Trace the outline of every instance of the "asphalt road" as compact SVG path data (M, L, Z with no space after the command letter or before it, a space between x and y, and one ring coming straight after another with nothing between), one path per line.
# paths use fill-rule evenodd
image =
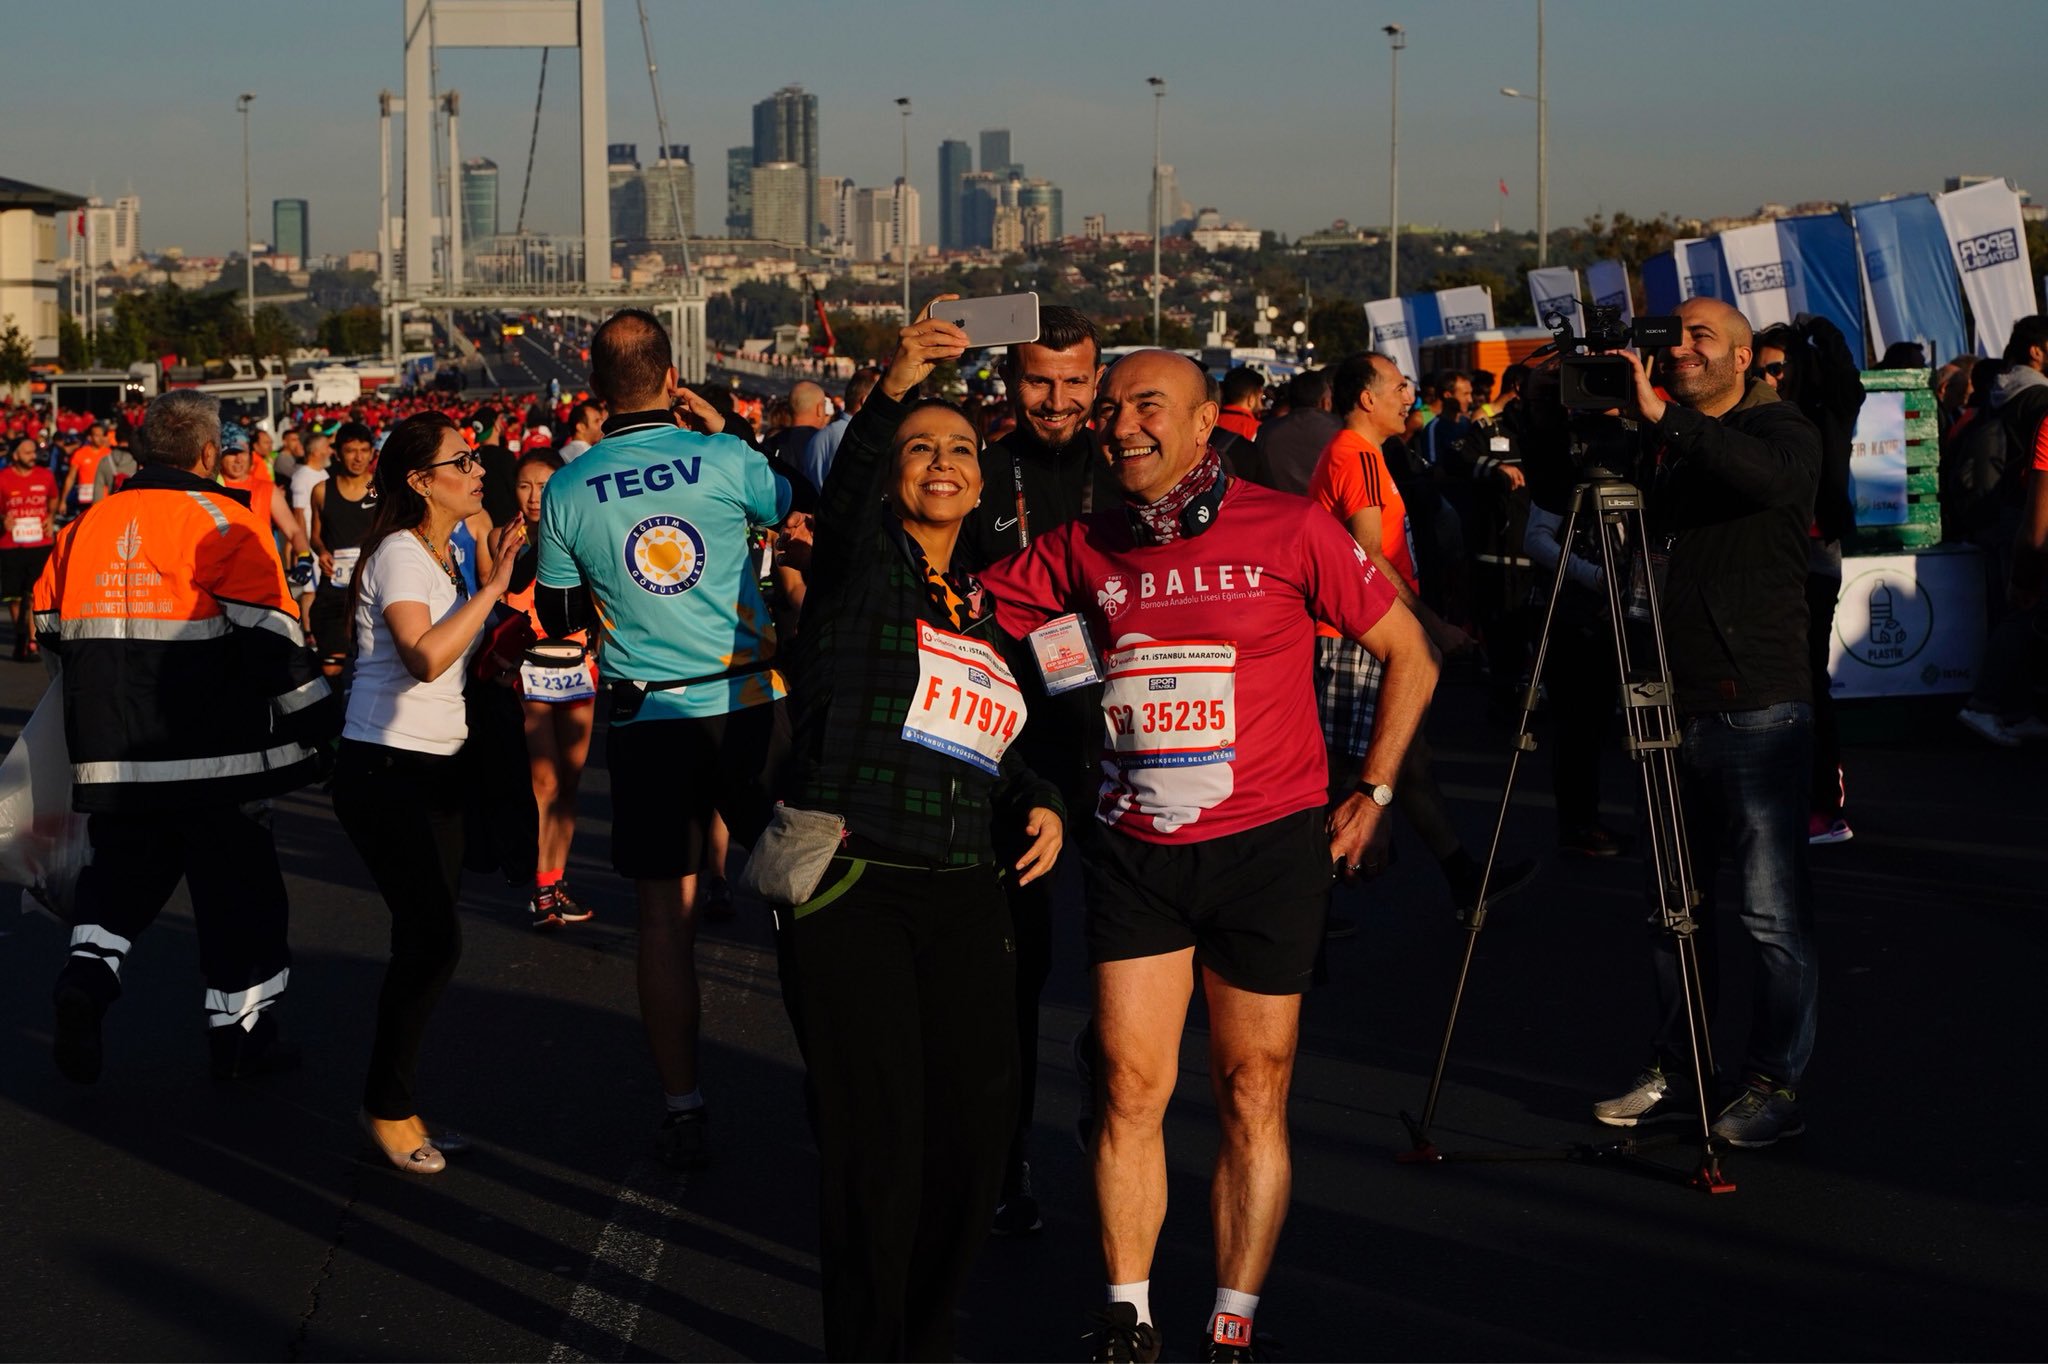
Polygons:
M387 915L317 791L280 800L275 825L293 900L294 963L286 1024L308 1049L301 1073L221 1086L207 1079L194 937L182 893L135 949L107 1029L108 1066L96 1088L69 1086L49 1063L48 986L65 953L63 930L39 915L0 914L1 1358L283 1359L809 1359L819 1352L813 1173L798 1067L762 916L712 927L705 948L705 1089L713 1107L716 1167L685 1180L647 1159L659 1098L635 1014L629 888L609 875L602 744L585 790L572 878L598 919L558 937L530 933L519 893L472 876L465 891L466 956L437 1016L421 1070L427 1118L472 1132L480 1148L436 1179L407 1178L367 1158L354 1119L386 937ZM2039 1058L2048 816L2039 751L1988 751L1940 715L1885 708L1851 716L1850 791L1856 842L1815 851L1823 968L1819 1048L1806 1090L1807 1136L1727 1162L1740 1192L1716 1198L1615 1165L1544 1161L1405 1166L1399 1110L1419 1107L1462 940L1440 880L1405 830L1399 865L1353 912L1362 932L1331 947L1333 982L1309 998L1293 1106L1294 1208L1258 1318L1284 1358L2036 1359L2048 1334L2048 1223ZM1529 1155L1603 1139L1586 1106L1631 1072L1648 1032L1639 863L1571 864L1546 855L1541 881L1490 918L1436 1133L1443 1148ZM1041 1237L989 1243L962 1309L959 1344L966 1359L1071 1359L1100 1288L1066 1045L1085 1013L1076 924L1067 922L1045 1004L1034 1176L1048 1223ZM1153 1281L1171 1358L1190 1358L1212 1291L1205 1184L1215 1145L1202 1030L1192 1027L1169 1133L1173 1199ZM1473 687L1448 686L1431 722L1444 780L1472 842L1483 838L1505 766L1506 733L1483 720ZM1513 809L1510 850L1546 850L1548 783L1540 752ZM0 664L0 714L11 737L41 690L40 668ZM1721 1013L1721 1054L1736 1058L1747 1012L1743 972L1733 971ZM1629 773L1614 759L1605 790L1625 825ZM1674 1176L1687 1162L1680 1144L1654 1154Z

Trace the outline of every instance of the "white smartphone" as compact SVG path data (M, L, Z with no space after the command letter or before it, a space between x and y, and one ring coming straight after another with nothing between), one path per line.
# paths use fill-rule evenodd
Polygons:
M1035 291L1021 294L951 300L935 305L931 315L960 327L968 334L973 349L1033 342L1039 338L1039 300Z

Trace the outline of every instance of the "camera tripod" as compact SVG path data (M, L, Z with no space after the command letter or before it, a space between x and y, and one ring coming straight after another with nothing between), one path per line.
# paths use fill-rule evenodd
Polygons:
M1679 792L1678 761L1681 731L1673 698L1655 582L1650 581L1643 493L1614 472L1596 465L1582 469L1561 534L1558 560L1475 907L1465 923L1466 940L1440 1048L1420 1121L1402 1112L1413 1146L1397 1158L1406 1163L1437 1163L1452 1160L1560 1159L1620 1163L1668 1177L1673 1171L1644 1159L1641 1152L1672 1140L1636 1137L1553 1152L1444 1153L1429 1140L1458 1019L1487 911L1487 899L1522 757L1536 748L1531 723L1570 562L1582 528L1590 533L1602 577L1626 724L1625 750L1640 772L1646 823L1644 842L1657 902L1655 922L1672 937L1685 1010L1700 1137L1700 1161L1686 1183L1709 1193L1733 1193L1736 1186L1723 1176L1711 1128L1707 1080L1714 1072L1704 988L1699 968L1694 911L1702 900L1694 880ZM1630 639L1631 572L1640 554L1646 579L1648 641Z

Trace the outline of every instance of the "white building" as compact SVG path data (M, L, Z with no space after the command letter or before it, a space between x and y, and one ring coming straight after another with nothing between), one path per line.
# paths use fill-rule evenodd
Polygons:
M752 218L754 239L803 246L811 239L811 195L815 188L811 174L800 162L782 161L756 165L751 172L753 207Z
M58 350L59 285L58 272L59 215L72 216L86 201L82 197L0 177L0 329L10 320L29 340L36 359L55 360Z
M920 246L918 192L899 178L892 186L881 188L864 188L854 191L851 242L855 259L862 262L903 259L906 254L915 254Z

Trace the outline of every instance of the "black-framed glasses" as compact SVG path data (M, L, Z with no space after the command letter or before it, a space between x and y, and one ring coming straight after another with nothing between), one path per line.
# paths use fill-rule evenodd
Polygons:
M430 471L441 467L454 466L460 474L470 474L482 465L482 459L476 452L467 451L462 454L449 460L433 462L423 466L423 470Z

